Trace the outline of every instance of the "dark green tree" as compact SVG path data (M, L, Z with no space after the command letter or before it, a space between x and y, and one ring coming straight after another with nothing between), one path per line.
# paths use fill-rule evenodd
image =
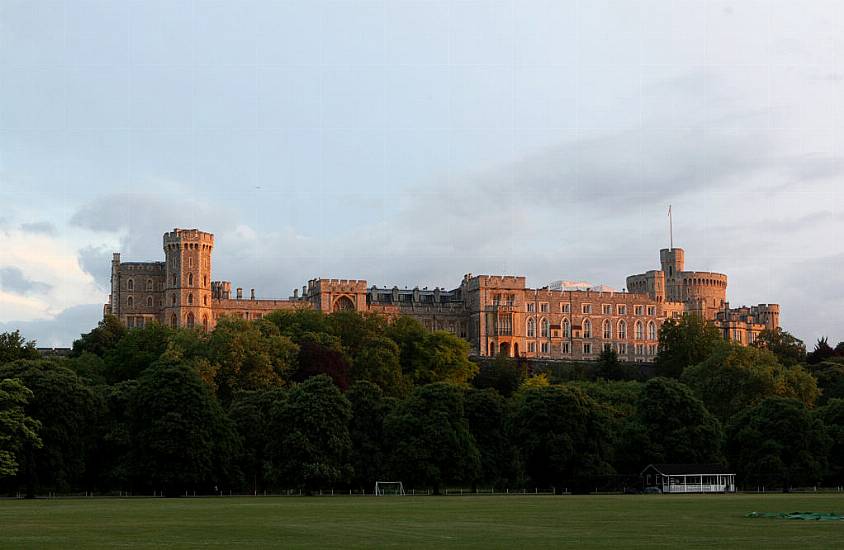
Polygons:
M19 456L24 447L40 448L41 442L38 432L41 427L39 422L26 414L24 408L33 397L33 393L17 379L0 379L0 477L17 475L19 465Z
M92 487L105 491L110 490L124 491L133 489L134 472L132 460L132 427L131 408L138 382L134 380L128 380L109 386L99 386L95 388L102 406L102 411L97 420L97 437L88 459L88 477Z
M234 425L240 439L239 452L235 458L237 468L244 474L247 489L254 493L268 486L267 472L269 467L269 461L267 457L267 448L274 437L271 426L273 408L283 403L287 396L286 389L273 389L257 391L242 391L237 393L228 410L228 415Z
M607 348L601 351L596 367L596 373L597 377L607 380L629 380L635 378L639 373L632 368L624 365L619 359L615 350L611 348Z
M655 364L657 375L665 377L679 378L685 368L700 363L713 353L717 348L725 343L717 328L707 322L698 315L690 314L685 314L680 320L669 319L662 325L659 335L659 348Z
M823 405L832 399L840 398L844 400L844 360L837 358L833 358L818 364L807 365L807 369L816 379L820 394L817 404Z
M113 346L105 352L104 359L106 380L112 384L122 381L136 378L147 368L157 361L167 349L173 330L160 324L152 322L141 328L132 329L115 342Z
M232 486L238 484L237 476L231 468L232 459L237 453L237 437L232 424L206 385L193 368L183 364L169 364L161 362L154 365L142 373L132 397L131 416L133 469L136 475L136 483L154 490L159 490L170 496L177 496L187 490L208 491L217 486Z
M835 350L829 345L827 337L823 337L818 339L818 340L813 351L807 355L806 360L808 364L817 364L822 362L835 356Z
M361 380L352 385L346 395L351 405L352 414L349 429L351 444L350 462L353 468L352 485L360 489L370 490L377 480L384 479L387 474L386 465L387 452L385 444L384 422L395 403L393 399L385 398L381 388L371 382Z
M107 315L99 322L98 326L86 334L82 334L73 344L72 355L77 356L85 352L92 353L101 357L105 357L107 351L111 350L123 337L127 332L126 327L122 324L118 318L112 315Z
M513 440L519 451L527 474L533 483L541 487L585 487L591 479L612 473L609 420L605 411L594 401L578 388L561 386L546 386L521 391L517 400L513 421Z
M804 343L800 340L778 326L775 330L766 329L762 331L752 345L761 349L766 349L770 351L776 356L780 363L786 367L791 367L800 364L806 360L806 348Z
M479 473L474 485L481 482L499 486L515 480L516 457L514 448L507 437L508 410L507 403L500 393L493 389L469 389L465 395L464 410L470 433L474 438L479 452L480 464Z
M321 333L332 334L332 328L329 323L328 316L318 310L307 308L293 310L281 310L275 311L265 316L264 319L272 323L278 327L281 334L298 343L305 333Z
M350 381L350 361L338 337L325 333L305 333L299 341L298 362L298 367L292 378L294 381L301 382L309 378L323 374L331 378L338 387L344 391L348 388Z
M814 483L822 478L827 465L826 460L831 442L822 421L811 414L804 404L797 400L778 397L770 397L734 416L727 427L727 454L741 481L745 483L779 485L786 491L795 485Z
M680 379L690 387L710 411L723 421L747 407L754 405L764 399L775 395L798 398L809 406L813 406L818 396L818 390L815 379L801 367L797 366L787 369L780 364L773 353L765 349L730 344L720 347L708 358L699 364L687 368Z
M27 341L21 336L20 332L16 330L17 331L0 333L0 365L20 359L38 359L40 356L37 350L35 341Z
M389 454L388 464L394 478L415 487L431 487L435 494L439 494L442 487L447 484L470 482L477 478L480 464L479 452L464 414L463 392L461 388L445 383L436 383L419 387L390 413L385 420L385 430Z
M837 399L829 400L823 407L818 408L815 412L815 416L823 422L830 440L828 471L827 479L830 484L838 486L844 484L844 399Z
M631 432L631 440L639 450L640 462L642 467L649 463L712 463L722 461L723 432L720 423L705 407L688 386L667 378L653 378L643 385L639 399L635 421L641 428L644 439L638 440L634 437L635 429ZM623 451L633 457L637 450L628 448Z
M311 494L317 489L328 488L347 482L352 474L349 458L351 447L349 424L351 417L351 405L328 375L317 375L293 386L288 392L286 399L277 403L272 410L271 430L272 438L268 448L272 478L276 485L299 488Z
M387 395L398 397L405 395L409 389L403 377L400 362L400 351L398 345L392 340L384 336L372 336L366 340L354 356L351 371L351 379L357 381L369 381L377 385Z
M416 384L443 382L459 385L466 385L476 374L478 370L477 364L469 360L469 346L468 342L451 333L444 331L434 331L426 336L424 348L426 361L423 369L415 373Z
M20 360L0 366L0 379L16 378L32 392L33 396L24 408L26 414L41 423L40 436L44 446L39 447L31 442L25 442L19 458L18 486L24 486L28 496L34 496L38 490L56 490L65 491L75 487L81 487L86 475L86 460L96 435L95 424L99 409L99 403L91 389L72 371L51 360Z
M527 377L527 368L506 355L498 354L489 365L484 366L480 366L478 372L471 383L478 389L494 389L504 397L508 397L512 396Z
M386 328L386 321L382 315L374 314L364 314L351 310L335 311L326 317L327 323L331 333L339 338L345 351L352 357L356 357L359 352L366 347L370 340L384 337Z

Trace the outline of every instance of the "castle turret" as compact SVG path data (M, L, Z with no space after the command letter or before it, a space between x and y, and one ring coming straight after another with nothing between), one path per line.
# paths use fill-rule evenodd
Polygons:
M666 278L670 279L674 277L678 274L684 271L684 250L681 248L673 248L669 249L664 249L660 250L661 269L666 274Z
M211 298L211 261L214 239L212 234L193 229L176 229L163 235L163 240L166 262L164 321L171 326L192 327L201 325L206 331L212 321Z

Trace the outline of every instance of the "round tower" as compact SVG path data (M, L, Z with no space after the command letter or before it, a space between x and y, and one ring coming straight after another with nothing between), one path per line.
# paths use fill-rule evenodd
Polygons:
M670 249L664 249L660 250L660 258L662 271L665 273L667 278L673 278L684 271L684 249L680 248L672 248Z
M212 322L211 262L214 238L212 234L193 229L181 229L175 228L172 232L164 233L163 244L166 261L165 289L163 317L163 321L167 326L192 328L200 327L207 331Z

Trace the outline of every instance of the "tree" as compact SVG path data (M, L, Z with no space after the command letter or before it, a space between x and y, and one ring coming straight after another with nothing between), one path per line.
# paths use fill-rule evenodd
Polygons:
M135 379L147 368L157 361L166 350L173 330L158 323L152 322L141 328L137 328L127 332L104 353L105 375L108 382L113 384L124 380Z
M477 479L472 481L498 484L515 480L515 451L507 436L507 403L500 393L491 388L482 390L472 389L466 392L464 403L464 410L470 433L474 437L479 453L480 466Z
M762 331L752 345L761 349L766 349L772 352L778 359L781 364L787 367L791 367L799 364L806 360L806 348L804 343L800 340L778 326L775 330L766 329Z
M479 452L464 415L463 389L447 383L435 383L416 388L409 398L400 403L387 417L385 421L389 468L395 478L417 486L430 486L435 494L439 494L443 485L451 483L470 482L476 478L479 470Z
M542 487L585 487L591 479L612 473L609 425L608 417L601 407L577 387L548 386L529 389L521 392L515 405L512 434L527 474L536 485Z
M232 460L237 451L237 439L232 423L194 369L187 365L159 362L144 371L132 396L131 411L133 469L137 483L170 496L177 496L188 489L206 491L221 485L233 485L236 481L235 473L231 469Z
M239 391L228 409L228 415L234 425L240 441L239 452L235 458L235 462L244 475L248 486L255 493L261 488L266 487L268 482L266 474L270 465L266 450L274 436L271 429L272 410L287 398L287 393L283 388L257 391Z
M810 414L805 405L798 400L779 397L770 397L738 414L730 422L727 429L727 452L732 465L742 481L750 483L780 484L785 492L794 485L817 482L823 475L826 465L826 457L831 443L822 421Z
M392 340L384 336L372 336L365 341L354 357L351 369L351 379L357 381L369 381L375 384L386 394L397 397L405 395L408 389L403 376L400 363L400 351L398 345Z
M480 366L477 374L471 383L477 388L484 389L490 388L494 389L504 397L510 397L516 392L521 384L527 378L527 368L522 366L515 360L504 354L498 354L488 366Z
M25 407L25 414L41 423L39 434L44 446L39 446L30 440L25 441L21 453L17 483L25 487L28 496L34 496L37 490L66 490L80 485L86 474L86 460L96 435L95 422L99 409L99 404L92 390L72 371L51 360L19 360L0 366L0 379L17 379L33 393Z
M106 315L92 331L86 334L81 335L73 344L72 355L77 356L84 352L88 352L102 357L119 342L127 332L126 328L115 315Z
M199 359L198 370L203 373L203 379L210 382L221 402L225 404L230 403L237 391L265 390L283 386L293 374L299 349L288 337L281 334L275 325L267 321L249 321L227 316L219 319L214 331L208 336L207 351L208 364L201 364L201 350L193 357L195 361Z
M348 481L352 473L349 461L351 442L348 428L351 417L351 405L331 379L325 374L309 378L289 390L286 399L275 404L271 413L272 438L268 449L273 479L277 484L297 487L311 494L317 489L326 488Z
M305 333L299 341L298 368L293 377L294 381L302 382L309 378L323 374L328 376L343 392L349 387L349 379L350 365L339 338L326 333Z
M675 380L666 378L653 378L644 385L638 401L635 419L643 431L644 439L635 443L640 450L641 467L648 463L703 463L718 462L722 460L723 433L719 422L694 395L689 387ZM636 452L631 449L625 452Z
M817 364L835 356L835 351L828 343L827 337L823 337L818 339L818 340L813 351L807 355L806 360L808 364Z
M840 398L844 399L844 361L838 358L834 358L818 364L807 366L808 370L815 378L820 392L820 396L817 402L818 405L825 405L830 399Z
M636 373L619 361L618 356L615 350L611 348L607 348L601 351L597 364L596 372L597 378L602 378L606 380L627 380L632 378Z
M386 464L387 452L385 445L384 423L387 416L394 406L394 400L385 397L380 387L369 381L362 380L353 384L346 395L351 405L351 419L349 427L351 442L350 462L353 469L352 483L358 488L367 489L386 475Z
M827 435L830 437L829 464L827 480L834 485L839 485L844 484L844 399L831 399L827 404L816 410L815 416L822 421L827 431Z
M426 361L425 353L426 331L422 324L417 320L407 316L401 316L385 329L388 336L400 347L400 363L404 374L407 379L415 383L417 378L416 372L424 370Z
M350 356L355 357L373 339L385 336L386 321L383 316L376 314L363 314L353 310L344 310L335 312L325 317L331 333L340 338L343 348Z
M398 344L400 351L400 361L405 378L418 385L440 382L464 385L477 373L478 365L468 360L469 346L466 341L446 331L436 331L428 333L418 321L409 317L400 317L387 328L387 335Z
M685 368L703 361L719 347L725 344L717 328L705 321L702 317L692 314L686 314L679 320L669 319L662 325L659 335L659 350L656 358L655 367L658 376L679 378Z
M35 341L27 341L21 336L20 332L16 330L17 331L0 333L0 365L20 359L38 359L40 356L37 350Z
M17 379L1 379L0 384L0 477L16 475L19 467L18 457L25 446L41 448L41 441L38 432L41 427L39 422L26 414L24 408L33 397L33 393Z
M720 347L708 358L699 364L687 368L680 379L692 388L698 398L702 400L708 409L723 421L747 407L754 405L767 397L775 395L798 398L808 406L812 406L819 395L815 379L801 367L784 368L778 361L776 356L770 350L731 344Z
M264 320L271 322L279 328L281 334L298 343L305 333L326 333L331 334L331 327L328 321L328 316L318 310L307 309L283 310L274 311L265 316Z
M87 472L92 484L102 490L116 489L125 490L132 488L135 475L134 467L132 463L132 428L131 407L138 384L137 380L128 380L109 386L99 386L96 390L99 394L99 399L102 404L102 411L97 420L97 437L92 450L89 454ZM86 351L83 355L90 355Z

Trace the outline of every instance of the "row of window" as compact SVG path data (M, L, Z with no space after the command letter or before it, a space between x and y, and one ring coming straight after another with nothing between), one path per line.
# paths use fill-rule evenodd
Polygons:
M134 308L134 297L128 296L126 304L128 308ZM187 297L187 305L194 305L194 298L191 292ZM147 297L146 305L149 309L153 307L153 297ZM203 305L208 307L209 298L206 294L203 298ZM175 294L171 296L171 306L176 306L176 296ZM159 299L159 307L163 307L163 301Z
M630 351L639 356L655 356L657 353L657 346L653 345L635 344L635 346L629 346L625 343L617 343L615 347L618 354L626 357ZM593 355L593 344L585 341L582 345L582 355ZM540 354L545 355L550 355L550 342L540 342ZM571 344L568 342L564 342L561 347L561 354L571 354ZM536 353L536 342L528 342L528 353ZM612 350L614 345L610 343L606 343L602 345L604 350Z
M614 315L613 311L618 315L628 315L628 306L625 304L618 304L614 306L611 304L602 304L601 311L603 315ZM644 316L646 311L648 316L656 316L656 306L634 305L634 315L639 316ZM593 314L593 308L592 304L581 304L581 314ZM542 302L538 304L540 313L550 313L550 305L546 302ZM571 303L562 303L560 306L561 313L571 313ZM526 303L527 311L532 313L536 311L536 303Z
M649 340L657 340L657 327L653 321L647 322L647 327L640 321L636 321L634 328L634 337L638 340L645 339L646 333ZM617 322L615 333L618 339L627 339L627 322L622 319ZM549 319L541 318L540 323L540 336L544 338L551 338L551 333ZM582 326L582 338L593 338L593 328L591 319L584 319ZM605 319L602 324L603 339L613 339L613 323ZM536 337L536 320L530 317L527 321L526 333L527 337ZM571 325L568 319L564 319L562 325L563 338L571 338ZM503 326L509 326L510 317L502 317L499 321L499 329ZM512 331L506 332L499 330L500 334L512 334Z
M127 291L135 291L134 279L127 279ZM187 287L193 287L194 283L194 277L193 273L188 273L187 282ZM154 285L153 280L148 279L146 283L146 291L153 291ZM178 281L178 275L174 273L171 277L172 286L176 288ZM202 282L202 287L208 287L208 279L207 275L203 275ZM159 283L158 291L163 290L163 284Z

